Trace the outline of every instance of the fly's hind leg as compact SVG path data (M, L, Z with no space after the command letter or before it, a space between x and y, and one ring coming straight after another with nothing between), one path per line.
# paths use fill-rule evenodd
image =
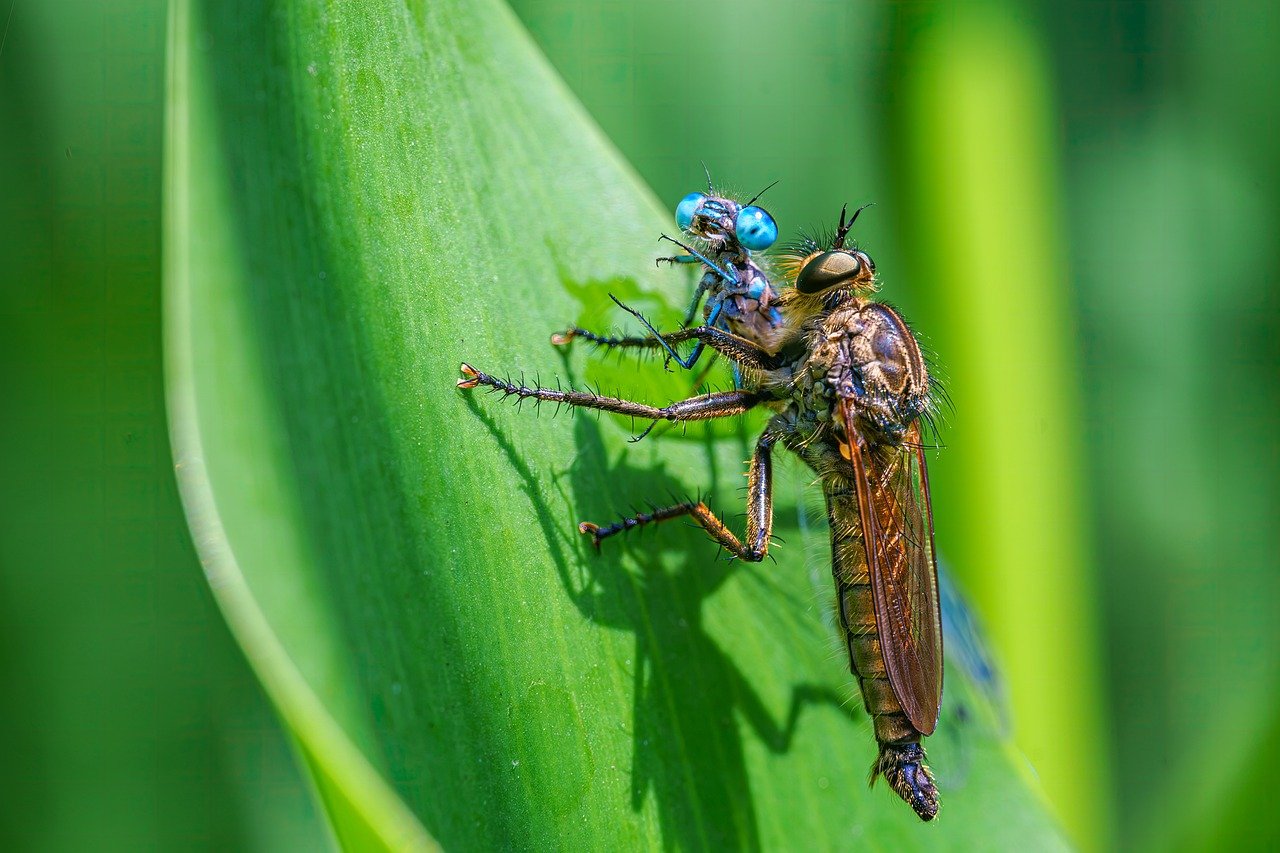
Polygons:
M751 463L748 479L748 503L745 541L741 540L701 501L688 501L626 518L604 527L586 521L578 525L581 532L592 537L593 543L598 549L602 540L644 525L686 516L692 517L714 540L736 557L751 562L759 562L767 555L772 529L772 470L771 451L776 437L767 431L759 439Z

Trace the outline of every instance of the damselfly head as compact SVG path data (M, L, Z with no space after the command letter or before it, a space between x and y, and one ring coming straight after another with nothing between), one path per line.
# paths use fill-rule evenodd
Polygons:
M777 240L778 228L772 216L762 208L752 204L743 206L734 200L707 193L693 192L684 197L675 208L675 219L680 228L690 234L713 243L735 243L749 251L765 250Z

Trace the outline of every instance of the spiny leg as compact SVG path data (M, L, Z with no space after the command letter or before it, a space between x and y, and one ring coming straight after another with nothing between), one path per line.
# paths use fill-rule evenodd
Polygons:
M618 305L641 321L654 335L645 337L606 337L575 327L551 337L552 344L562 346L579 337L607 347L664 348L684 366L691 367L705 344L740 365L761 370L775 370L781 365L780 358L757 344L717 326L707 324L666 334L659 333L639 312L611 296ZM699 340L699 347L689 359L680 359L672 350L670 346L690 340Z
M749 468L747 515L745 542L741 540L701 501L689 501L628 517L605 527L584 521L578 526L581 532L592 537L593 543L598 550L601 540L637 527L690 515L718 543L736 557L751 562L759 562L767 555L772 529L772 472L771 449L777 437L766 431L759 440Z
M578 337L600 346L611 348L655 348L663 346L662 342L651 337L613 336L602 335L577 326L570 326L563 332L554 333L551 337L551 343L556 346L566 346ZM686 329L693 321L706 291L713 287L718 278L714 272L708 272L700 280L695 290L681 327ZM699 258L692 256L678 256L667 258L658 258L657 262L668 261L674 263L682 263L701 262Z
M688 340L696 340L700 343L688 359L680 359L668 345L664 347L683 367L690 368L705 345L725 355L738 364L762 370L775 370L782 364L779 356L770 352L754 342L714 325L720 310L720 303L715 304L707 324L667 334L660 334L645 317L616 298L611 297L621 307L633 315L665 344L681 343Z
M601 347L612 348L639 348L646 349L663 348L670 352L670 348L660 335L652 336L608 336L599 334L577 326L570 326L565 331L554 333L551 337L551 343L556 346L566 346L576 339L580 338ZM709 273L699 282L681 328L687 328L693 320L704 294L712 285L712 274ZM646 327L653 333L653 327L633 309L629 308L610 293L610 298L634 316L639 317Z
M582 339L601 347L612 348L628 348L651 349L662 348L662 342L650 336L605 336L577 326L570 326L565 331L554 333L550 340L554 346L566 346L576 339Z
M467 390L483 385L510 396L617 413L651 420L684 421L705 420L742 414L762 401L760 395L754 392L738 390L699 395L661 407L601 395L596 393L526 386L495 378L463 362L460 368L463 378L456 383L459 388Z
M710 268L699 281L681 326L686 329L694 321L699 306L706 292L715 287L718 281L737 281L732 278L726 279L721 269L702 255L696 252L692 254L656 258L655 266L665 262L677 264L702 263ZM565 331L552 334L551 343L557 346L567 345L576 338L587 340L599 346L631 348L643 347L647 348L663 346L662 342L646 337L614 336L604 336L576 326L570 326ZM663 235L664 239L672 239Z

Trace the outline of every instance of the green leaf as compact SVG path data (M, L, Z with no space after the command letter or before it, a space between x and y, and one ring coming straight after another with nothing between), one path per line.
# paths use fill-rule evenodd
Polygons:
M323 823L274 715L200 577L172 472L162 393L160 285L161 163L165 103L166 2L150 1L6 3L0 11L0 380L0 604L0 790L0 850L313 849L323 841Z
M656 237L670 222L539 56L505 7L492 3L259 4L178 0L173 19L166 232L169 387L176 459L196 544L228 620L301 747L339 838L351 846L431 846L433 838L447 849L628 847L739 848L902 846L1054 846L1063 843L985 697L952 666L941 729L929 744L944 796L941 819L926 827L888 791L865 786L875 747L833 632L823 527L797 498L809 476L785 465L776 510L784 546L775 565L726 564L698 531L674 523L595 554L574 529L580 519L607 521L633 504L713 488L719 507L733 514L754 421L627 442L632 425L614 418L534 416L454 388L462 359L489 371L620 387L635 398L662 401L689 394L691 376L551 348L547 336L570 322L623 325L609 292L671 324L690 291L685 273L655 269Z

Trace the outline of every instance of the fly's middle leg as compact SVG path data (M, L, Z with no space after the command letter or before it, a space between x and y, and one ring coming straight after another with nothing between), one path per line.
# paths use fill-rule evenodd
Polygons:
M736 557L751 562L760 562L767 554L772 531L772 447L777 439L773 434L766 432L758 441L751 463L748 479L748 497L746 530L744 539L739 539L732 530L701 501L689 501L628 517L603 527L590 522L583 522L578 526L581 532L592 537L593 543L598 549L601 540L644 525L686 516L692 517L715 541Z

